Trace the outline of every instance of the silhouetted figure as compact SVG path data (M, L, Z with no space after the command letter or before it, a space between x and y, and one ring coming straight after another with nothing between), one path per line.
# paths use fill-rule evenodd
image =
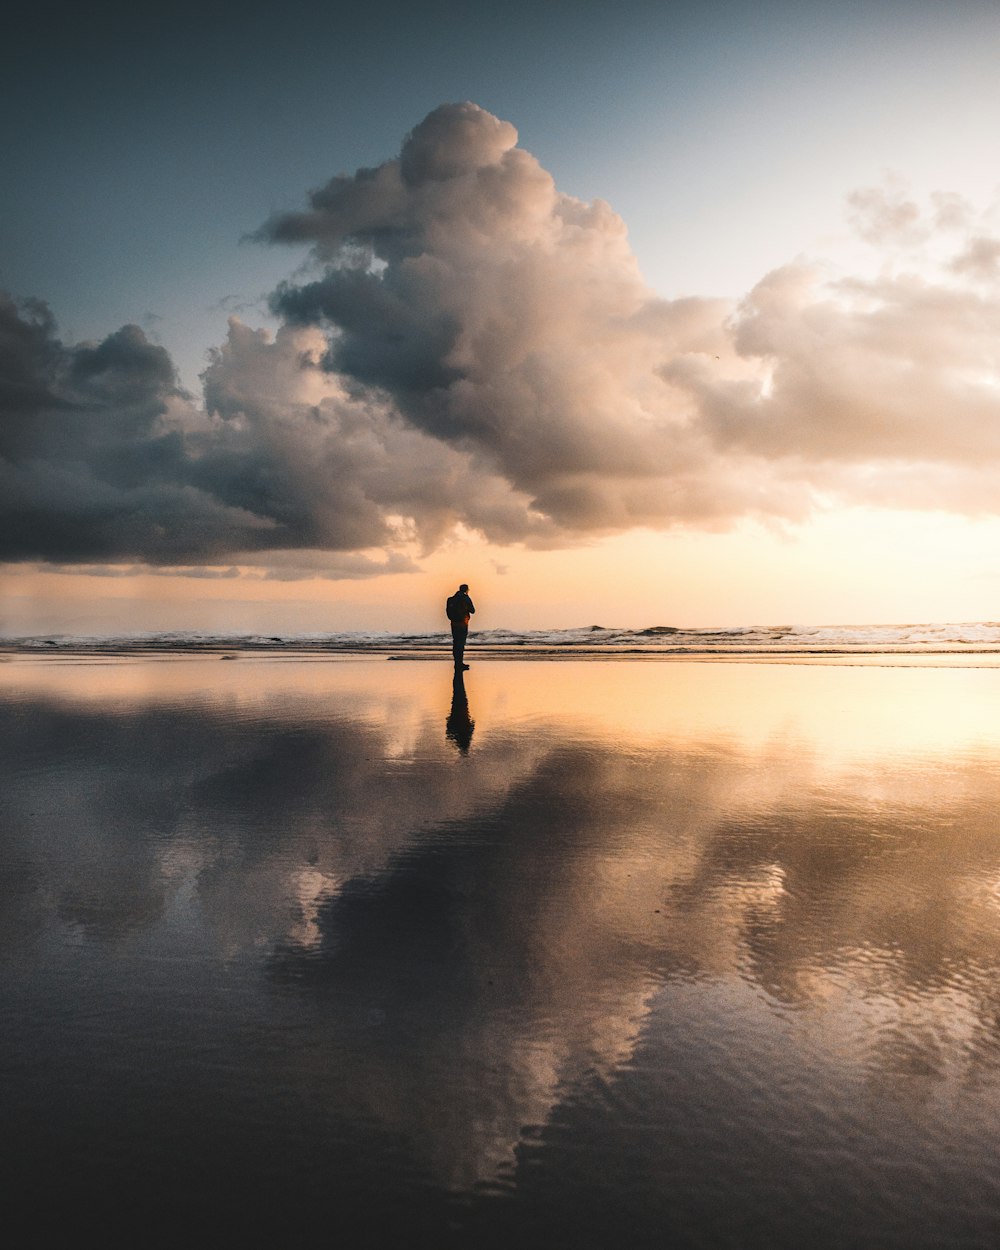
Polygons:
M446 613L451 624L453 657L456 669L469 668L463 662L470 618L476 610L468 593L469 586L463 583L459 586L458 591L446 600Z
M463 755L468 754L475 723L470 716L467 696L464 685L464 675L461 669L456 669L453 680L453 691L451 708L446 724L446 738L454 743Z

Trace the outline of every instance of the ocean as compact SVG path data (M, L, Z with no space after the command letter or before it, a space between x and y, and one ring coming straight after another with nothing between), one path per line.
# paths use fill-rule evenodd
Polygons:
M1000 656L1000 622L973 622L944 624L733 627L695 629L658 625L637 629L618 629L595 625L570 629L521 631L501 629L471 630L469 648L498 659L507 656L554 658L565 657L737 657L758 658L915 655L929 657ZM0 650L34 653L39 651L112 653L205 652L224 650L309 654L366 653L436 654L446 652L451 644L444 633L345 632L272 635L179 631L109 635L45 635L0 639Z

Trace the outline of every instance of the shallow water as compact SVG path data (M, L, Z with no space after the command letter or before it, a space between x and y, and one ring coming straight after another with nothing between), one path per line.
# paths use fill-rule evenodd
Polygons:
M3 846L0 921L5 1207L10 1221L25 1213L39 1239L96 1231L105 1244L285 1244L298 1237L351 1246L995 1247L1000 1229L1000 670L724 664L479 661L456 691L447 665L366 659L300 662L244 656L229 665L212 658L15 659L0 666Z

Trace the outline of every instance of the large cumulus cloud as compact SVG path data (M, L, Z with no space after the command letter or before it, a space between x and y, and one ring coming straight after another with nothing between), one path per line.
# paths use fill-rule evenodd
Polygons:
M659 298L642 279L622 221L604 202L586 203L560 192L508 123L469 103L438 107L407 136L397 158L335 178L310 195L306 209L272 217L257 238L309 248L308 264L272 295L282 327L274 337L234 321L204 374L203 404L179 391L169 356L132 326L98 343L63 345L44 305L0 301L0 535L0 559L137 560L163 564L271 557L294 571L296 552L339 554L344 576L406 566L404 552L431 550L461 525L498 542L554 546L642 525L723 527L744 516L796 518L829 501L996 513L993 478L1000 455L1000 245L996 230L957 195L938 193L924 208L898 183L851 194L848 217L874 262L854 276L800 259L767 275L740 301Z
M272 306L293 324L323 325L330 337L328 368L386 392L412 425L498 471L553 523L561 538L637 525L725 524L742 515L800 516L820 499L979 511L997 508L990 475L1000 454L999 243L958 195L936 193L925 211L895 182L854 192L847 201L857 235L877 248L874 277L851 277L800 261L767 275L742 302L660 299L642 281L621 220L600 200L588 205L561 193L535 159L517 147L514 128L469 103L439 107L409 135L398 159L333 180L311 195L307 211L276 216L260 232L269 241L311 244L320 275L276 291Z
M323 272L312 281L282 286L274 295L273 308L294 324L320 324L330 332L329 368L387 393L409 422L440 441L467 451L478 465L501 473L563 536L676 520L714 521L763 506L780 512L796 505L775 482L766 504L761 497L761 467L749 452L720 459L688 393L663 371L665 363L690 354L711 359L730 351L723 325L726 306L714 300L659 300L641 278L622 220L601 200L588 204L561 193L534 157L517 147L515 130L471 103L439 107L410 133L397 160L335 179L312 195L308 211L281 215L264 225L261 238L311 244Z

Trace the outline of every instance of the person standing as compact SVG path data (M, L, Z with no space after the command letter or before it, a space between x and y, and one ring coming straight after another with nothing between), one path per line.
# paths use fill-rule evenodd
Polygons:
M453 656L456 669L468 669L468 665L464 664L464 650L467 640L470 617L475 613L475 608L468 593L469 587L463 582L455 593L446 600L446 613L451 624Z

